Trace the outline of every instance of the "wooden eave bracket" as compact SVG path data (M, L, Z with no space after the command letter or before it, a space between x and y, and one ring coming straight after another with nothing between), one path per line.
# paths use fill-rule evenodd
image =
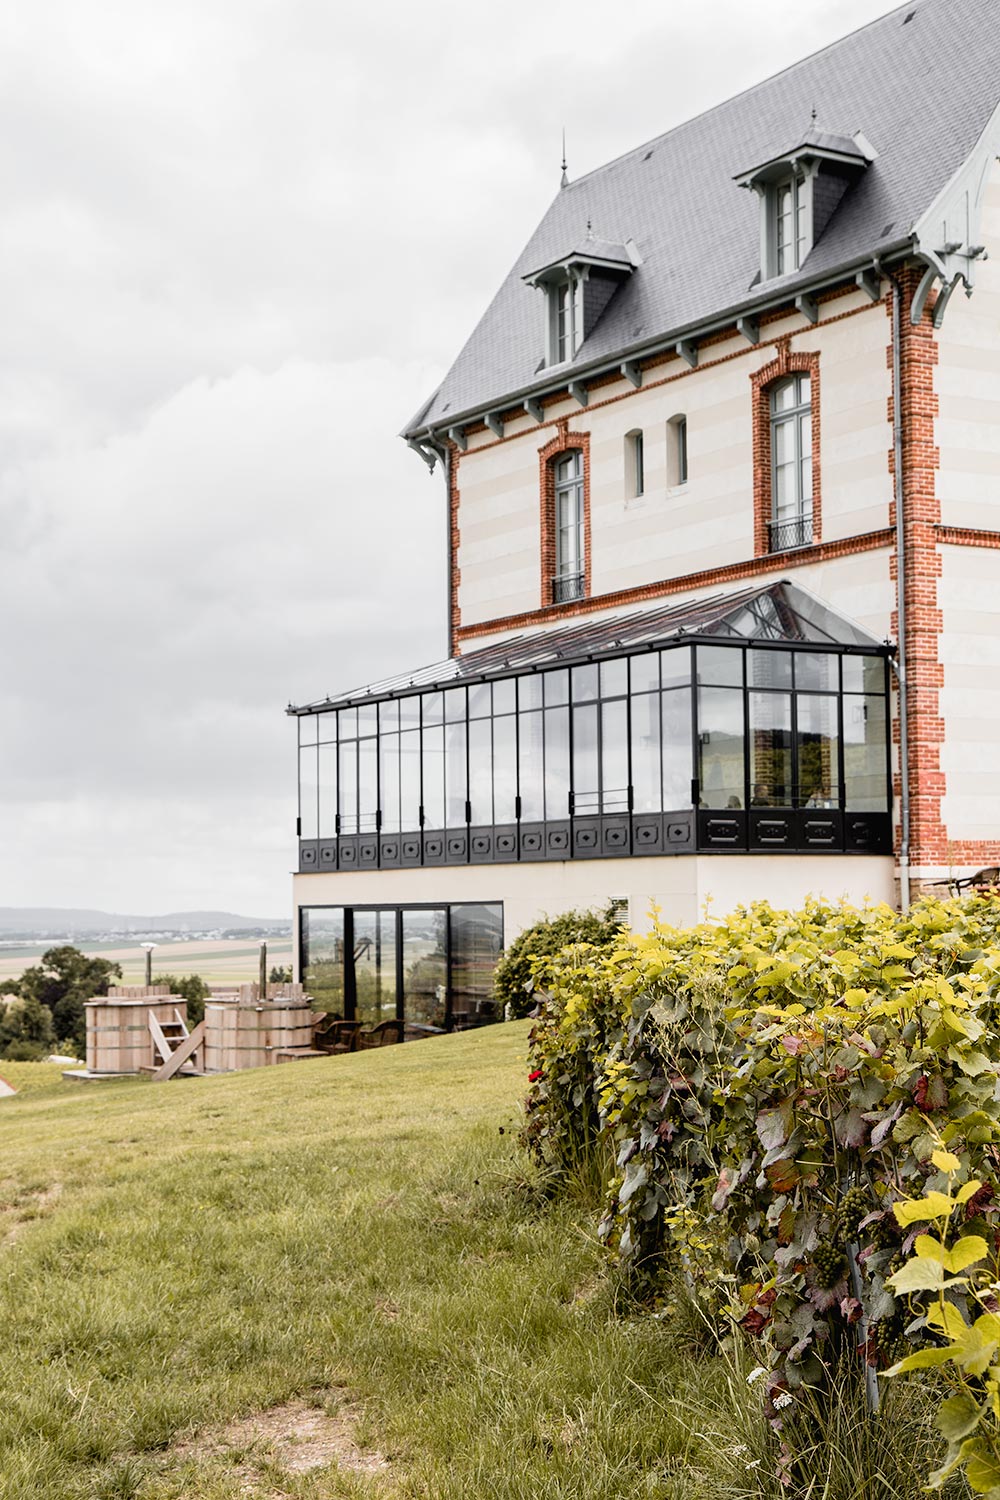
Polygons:
M819 316L819 306L815 298L803 294L795 297L795 309L812 324L817 324Z
M538 423L544 422L544 405L540 399L530 397L525 399L523 404L525 412L530 416Z
M697 344L691 340L679 340L675 346L675 353L686 361L691 368L697 368L699 352Z
M504 423L498 413L494 412L487 412L483 419L487 427L493 434L497 438L502 439L504 435Z
M757 317L749 316L737 318L737 330L751 345L756 346L760 344L760 322Z
M468 447L468 439L464 428L458 427L453 427L448 429L448 437L462 452L467 451Z
M580 381L570 381L568 387L568 391L571 397L576 400L581 407L586 407L589 399L589 394L586 387Z
M626 361L621 364L620 371L621 375L631 383L635 388L640 388L642 384L643 376L641 367L638 361Z

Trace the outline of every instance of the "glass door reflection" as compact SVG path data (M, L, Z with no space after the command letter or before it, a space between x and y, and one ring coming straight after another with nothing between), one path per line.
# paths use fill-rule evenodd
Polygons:
M448 955L447 908L402 910L403 1015L406 1022L444 1028L447 1019Z
M353 961L356 1019L364 1025L372 1025L397 1016L396 956L396 929L395 912L354 908L353 913Z

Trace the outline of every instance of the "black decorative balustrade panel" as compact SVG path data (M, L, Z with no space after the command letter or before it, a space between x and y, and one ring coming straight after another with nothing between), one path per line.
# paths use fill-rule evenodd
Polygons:
M582 599L584 595L584 574L565 575L553 578L552 583L552 602L557 604L570 602Z
M788 520L769 523L769 549L772 554L812 545L814 536L812 516L803 516Z

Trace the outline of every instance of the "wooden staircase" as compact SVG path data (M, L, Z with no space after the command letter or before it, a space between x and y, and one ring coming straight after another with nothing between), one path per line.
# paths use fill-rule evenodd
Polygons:
M179 1011L175 1009L173 1019L159 1021L151 1012L148 1018L149 1028L158 1062L142 1069L152 1074L152 1081L165 1081L176 1076L201 1076L204 1072L203 1048L205 1028L204 1019L190 1032Z

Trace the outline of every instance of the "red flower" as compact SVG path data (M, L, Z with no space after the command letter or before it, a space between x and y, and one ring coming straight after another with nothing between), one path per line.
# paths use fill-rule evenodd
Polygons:
M539 1068L528 1075L528 1079L529 1083L533 1083L539 1080L543 1075L545 1069Z

